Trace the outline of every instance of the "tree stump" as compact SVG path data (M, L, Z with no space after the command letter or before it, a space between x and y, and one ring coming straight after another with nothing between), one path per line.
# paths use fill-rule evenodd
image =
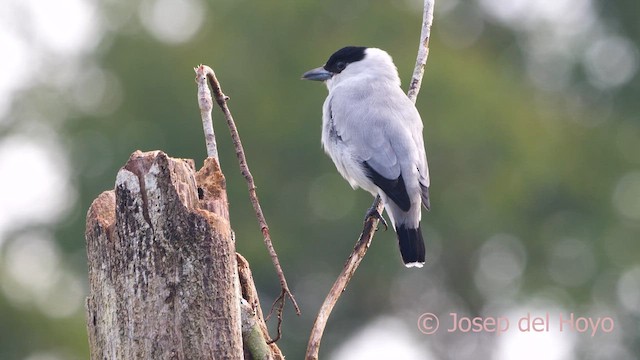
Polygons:
M118 173L114 190L101 193L88 210L86 229L90 292L87 300L88 330L92 359L243 359L240 311L240 290L234 241L229 223L225 180L216 161L210 157L197 175L192 160L174 159L159 151L142 153L137 150Z

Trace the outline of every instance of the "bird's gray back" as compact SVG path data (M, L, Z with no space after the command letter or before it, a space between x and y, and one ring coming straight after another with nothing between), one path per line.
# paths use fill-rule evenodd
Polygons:
M331 157L336 161L331 147L339 147L360 162L366 161L372 168L382 176L389 179L397 179L402 172L409 171L402 169L418 168L420 174L425 176L428 185L428 172L422 134L422 121L414 105L399 87L388 83L367 79L358 79L333 88L325 102L324 115L323 145Z

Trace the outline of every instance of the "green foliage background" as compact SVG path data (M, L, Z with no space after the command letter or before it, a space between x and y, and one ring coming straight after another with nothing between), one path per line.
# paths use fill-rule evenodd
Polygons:
M560 91L544 91L533 85L526 73L527 52L520 31L480 14L485 26L475 41L463 47L449 41L452 26L460 26L452 12L437 12L426 73L417 104L425 124L425 138L432 179L432 211L423 215L428 264L423 270L407 270L401 266L393 232L378 232L369 253L330 319L322 352L327 357L362 326L382 315L396 316L412 331L412 335L437 358L465 358L452 355L453 340L422 336L413 325L422 312L452 309L470 314L502 314L509 306L498 307L501 297L519 305L540 297L579 314L599 313L616 318L615 334L594 339L579 334L573 357L582 359L596 343L612 346L614 358L632 358L639 353L640 279L629 275L636 287L621 286L623 274L634 274L640 263L640 186L635 182L640 166L640 119L638 115L638 76L615 88L599 89L589 85L586 73L577 66L568 85ZM97 5L106 24L118 22L89 57L118 80L117 93L104 93L104 101L118 104L111 112L86 113L69 106L62 92L58 106L69 109L64 122L58 125L71 166L71 178L78 195L68 216L50 227L64 255L65 265L76 274L85 274L84 215L92 200L102 191L113 187L116 173L133 151L161 149L173 157L193 158L201 165L205 154L192 68L202 62L215 68L235 117L279 257L304 314L297 318L289 306L285 312L284 335L279 344L289 359L301 359L315 313L355 242L371 197L363 191L353 192L320 149L321 106L327 91L323 86L298 80L304 71L322 64L333 51L348 44L380 47L392 54L406 88L413 67L421 20L420 4L401 1L215 1L204 3L205 21L191 41L169 45L148 34L137 17L138 2L106 1ZM23 359L36 352L51 352L60 358L81 359L88 355L83 308L65 319L50 318L29 305L18 306L0 293L0 359ZM214 120L223 170L227 178L232 220L239 250L250 262L266 309L279 291L278 282L266 252L221 114L215 109ZM521 260L514 282L489 294L479 278L483 243L506 236ZM635 1L595 1L598 17L636 45L640 41ZM43 98L56 89L32 88L15 101L14 112L25 107L26 97ZM456 9L480 13L477 2L455 2ZM637 212L620 213L616 201L626 201ZM620 196L622 177L636 175ZM491 354L491 340L482 343L480 354ZM8 234L5 246L28 228ZM637 300L635 309L622 299L626 294ZM1 136L17 131L15 124L4 127ZM437 297L450 299L451 309L433 299ZM435 6L451 7L444 0Z

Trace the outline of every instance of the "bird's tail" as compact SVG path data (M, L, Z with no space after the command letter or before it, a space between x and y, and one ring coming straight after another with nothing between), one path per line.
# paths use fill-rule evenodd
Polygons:
M425 246L420 227L419 224L417 228L407 228L404 224L396 226L396 230L399 246L403 261L406 267L417 267L419 268L423 266L425 262Z

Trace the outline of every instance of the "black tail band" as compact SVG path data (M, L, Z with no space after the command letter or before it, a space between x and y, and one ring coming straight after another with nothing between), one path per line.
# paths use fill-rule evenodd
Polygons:
M421 231L420 226L414 229L408 228L403 225L399 225L396 229L399 245L399 246L403 261L407 265L420 267L425 261L425 246Z

